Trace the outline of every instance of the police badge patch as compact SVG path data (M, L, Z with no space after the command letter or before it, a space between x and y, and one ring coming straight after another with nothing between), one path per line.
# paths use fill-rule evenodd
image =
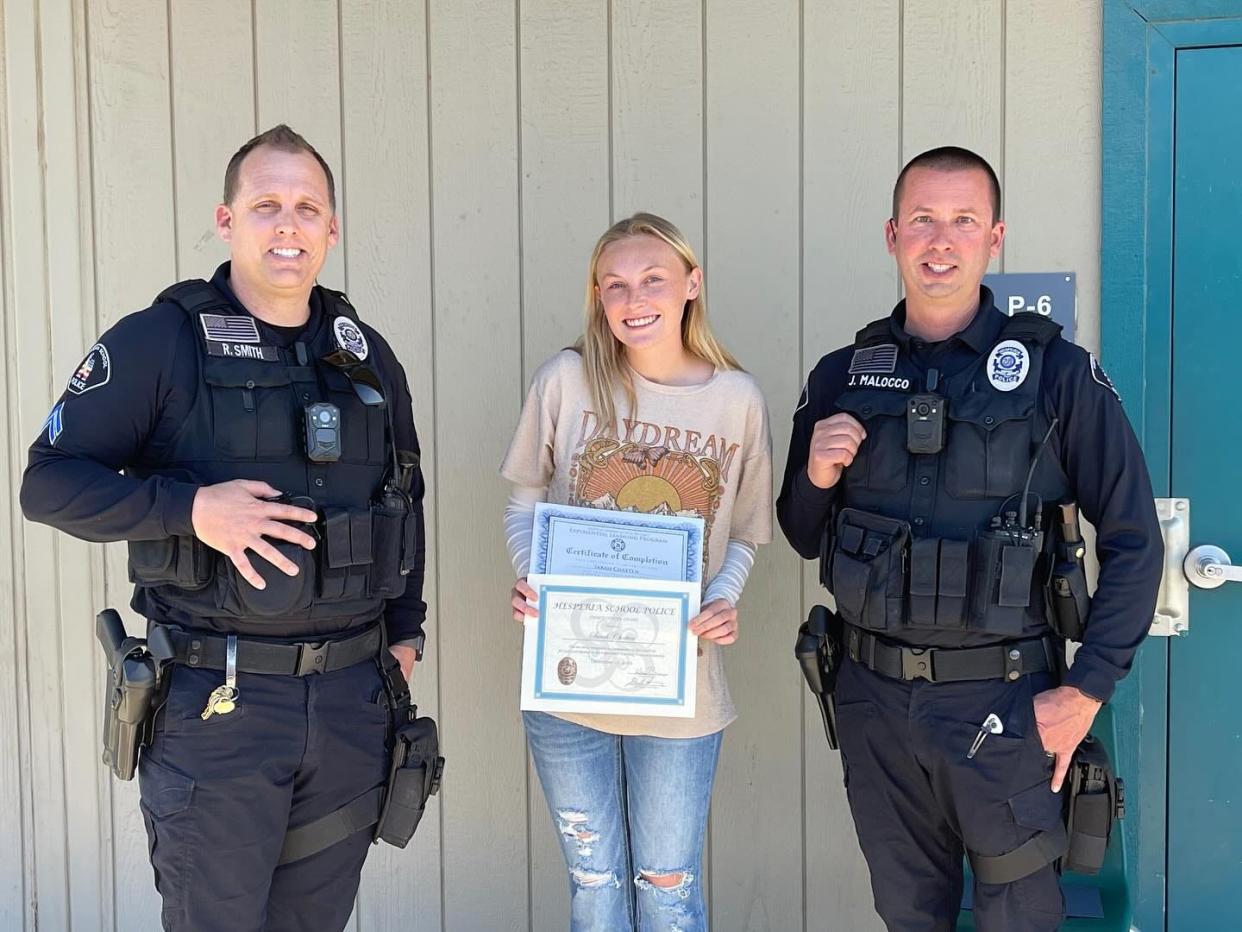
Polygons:
M356 322L345 316L338 316L333 322L334 335L338 346L354 354L360 360L365 360L368 354L368 346L365 336Z
M997 389L1003 392L1008 392L1017 388L1024 382L1029 370L1029 359L1027 350L1020 341L1006 340L997 345L992 351L987 362L987 375L990 383Z
M110 379L110 356L105 346L101 343L96 343L89 351L69 380L66 389L70 394L79 395L107 384Z
M1121 400L1118 392L1111 380L1104 371L1095 355L1089 353L1091 373L1093 380L1110 391L1119 401Z

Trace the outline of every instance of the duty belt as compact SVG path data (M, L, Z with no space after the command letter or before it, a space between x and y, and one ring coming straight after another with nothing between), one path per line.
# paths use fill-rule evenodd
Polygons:
M245 673L302 676L339 670L376 657L381 648L382 633L378 623L360 634L333 640L322 640L314 642L278 642L237 638L237 671ZM225 669L226 636L190 631L174 626L161 626L167 632L173 647L173 660L191 667Z
M891 643L856 627L846 625L846 651L851 660L887 677L908 681L924 679L930 682L950 682L995 679L1017 680L1025 674L1057 670L1052 643L1047 637L974 648L918 648Z

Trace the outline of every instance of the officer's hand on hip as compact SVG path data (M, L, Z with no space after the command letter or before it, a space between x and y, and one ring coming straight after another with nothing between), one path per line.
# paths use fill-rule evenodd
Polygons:
M511 594L511 604L513 611L513 617L515 621L524 622L527 617L533 618L538 617L538 610L532 605L528 604L527 600L535 600L537 596L534 590L527 582L526 577L521 577L515 581Z
M402 673L407 682L411 682L412 672L417 659L417 650L413 647L405 645L391 645L389 648L390 652L398 662Z
M701 612L691 620L689 625L691 633L705 640L713 641L718 644L725 645L734 643L738 636L738 614L736 609L727 599L721 598L710 601L701 607Z
M1033 704L1040 739L1046 752L1055 755L1055 765L1051 786L1053 792L1059 792L1070 765L1073 754L1089 730L1102 703L1071 686L1061 686L1035 695Z
M858 420L846 413L839 413L815 423L808 454L807 471L811 483L821 489L832 488L839 480L844 468L852 463L862 442L866 436L866 431Z
M192 504L192 523L195 535L204 543L226 555L245 579L257 589L265 588L265 581L254 569L246 553L250 549L288 575L297 576L298 567L264 538L278 539L299 545L309 550L315 548L315 539L308 534L284 522L291 521L310 523L318 519L314 511L265 500L279 496L280 492L263 481L234 480L199 488Z

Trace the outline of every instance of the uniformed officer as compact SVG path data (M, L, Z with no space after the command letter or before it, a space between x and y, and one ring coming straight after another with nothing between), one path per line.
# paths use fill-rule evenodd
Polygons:
M1116 393L1094 357L1059 336L1060 326L1033 313L1006 317L981 282L1005 235L997 177L986 161L968 150L945 147L916 156L898 176L885 236L907 294L889 316L860 330L854 344L823 357L811 373L794 420L778 515L788 540L804 558L822 558L822 576L844 621L845 654L836 687L838 725L848 799L870 873L877 910L890 930L945 930L954 928L963 888L963 852L978 863L1022 864L1012 882L975 883L973 908L978 929L1055 930L1064 917L1052 843L1062 819L1061 787L1073 752L1129 667L1151 621L1162 565L1162 547L1148 474ZM1051 636L1046 589L1060 522L1074 502L1098 530L1099 579L1083 643L1062 679L1063 640Z
M386 779L390 697L403 690L423 642L423 541L419 449L405 374L387 343L357 315L344 296L314 283L339 234L332 171L308 141L282 124L248 141L230 160L215 225L231 254L210 281L181 282L104 333L75 371L31 452L20 495L26 516L91 541L128 540L134 607L171 649L167 697L139 765L140 794L165 928L180 930L339 930L348 922L372 831L331 815L354 800L374 801ZM287 831L311 824L323 829L316 842L282 854Z

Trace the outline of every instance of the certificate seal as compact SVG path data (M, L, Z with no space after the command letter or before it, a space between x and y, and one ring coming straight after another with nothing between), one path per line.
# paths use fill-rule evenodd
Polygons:
M568 686L573 684L577 676L578 668L576 661L572 657L566 656L559 661L557 667L557 676L562 685Z

